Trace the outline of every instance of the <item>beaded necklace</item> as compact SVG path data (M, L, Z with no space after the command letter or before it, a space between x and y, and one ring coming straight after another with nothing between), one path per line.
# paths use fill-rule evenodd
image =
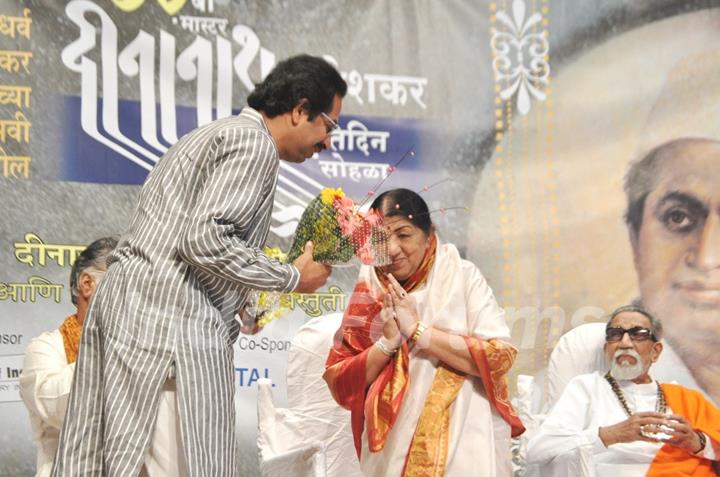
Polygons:
M616 380L608 371L604 376L620 403L622 407L628 416L632 415L631 411L625 397ZM656 380L657 391L656 412L663 414L666 412L666 402L664 393L660 385Z

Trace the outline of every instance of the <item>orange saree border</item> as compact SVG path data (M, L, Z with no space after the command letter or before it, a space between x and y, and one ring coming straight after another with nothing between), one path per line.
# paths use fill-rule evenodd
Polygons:
M402 475L413 476L442 477L445 472L449 447L451 407L455 400L465 380L465 375L441 364L436 371L407 454Z
M500 340L495 339L483 340L472 337L464 337L470 353L478 369L489 400L501 416L511 427L511 437L516 437L523 433L525 429L519 417L510 402L507 375L511 368L517 354L517 349L511 345Z
M450 423L450 409L466 379L466 375L441 365L436 372L415 431L405 462L403 476L441 477L445 472L449 445ZM507 381L507 374L513 364L517 351L513 346L496 339L486 340L465 336L465 342L478 369L490 403L511 427L511 433L514 438L526 430L509 401Z
M408 362L409 358L407 345L403 343L402 348L382 371L368 391L364 410L367 429L368 446L371 452L377 452L383 449L387 436L396 420L409 382Z
M367 356L373 343L371 336L372 318L380 311L381 307L372 295L367 283L360 282L356 285L344 315L342 324L335 337L335 344L330 350L326 363L326 370L324 376L333 397L341 406L351 411L351 423L356 451L359 458L361 450L361 439L365 420L364 411L366 391L365 381Z

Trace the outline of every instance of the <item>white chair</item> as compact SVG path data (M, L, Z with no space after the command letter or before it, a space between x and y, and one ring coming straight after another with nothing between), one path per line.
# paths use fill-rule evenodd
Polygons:
M272 393L272 383L270 379L258 379L258 443L260 458L260 467L261 475L265 477L287 476L310 477L326 477L325 462L325 448L323 442L316 440L308 442L304 427L304 418L293 413L290 409L275 408Z
M550 356L547 371L547 400L545 406L545 410L549 411L562 394L569 381L577 375L591 373L597 371L607 371L608 365L603 349L605 341L605 323L588 323L577 326L566 333L560 338Z
M562 336L551 353L548 364L547 369L540 372L535 376L519 375L517 379L517 388L518 394L515 403L519 414L527 430L526 435L530 435L544 420L545 415L559 398L568 382L576 375L607 369L606 359L603 351L605 323L589 323L573 328ZM542 392L544 388L548 389L546 393Z
M288 408L275 408L272 400L271 385L267 380L259 380L258 409L258 443L260 451L260 468L263 476L289 476L362 477L354 445L350 422L350 412L339 406L333 399L325 382L322 378L328 353L333 344L333 338L341 323L342 314L338 313L312 319L300 328L293 339L288 358L287 382Z
M332 397L323 376L329 351L334 343L334 337L342 322L342 312L314 318L301 327L293 339L289 355L287 378L288 405L292 410L305 416L306 434L324 441L328 477L362 477L352 435L350 412L337 404Z

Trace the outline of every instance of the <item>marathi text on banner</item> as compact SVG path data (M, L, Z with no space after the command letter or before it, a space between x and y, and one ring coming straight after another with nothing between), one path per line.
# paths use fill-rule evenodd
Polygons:
M21 17L0 15L0 34L15 38L17 33L18 36L22 36L28 39L31 39L31 26L32 22L31 15L31 9L25 8Z
M63 286L62 284L55 284L44 278L39 276L31 276L26 283L18 282L6 283L0 282L0 301L27 302L36 302L38 296L45 299L52 298L56 303L60 303L61 293Z
M26 73L30 73L29 66L29 62L33 55L31 51L22 51L0 50L0 68L10 73L18 73L21 66Z
M0 105L8 105L13 104L20 109L30 107L30 101L32 90L32 88L28 86L10 85L0 85Z
M13 139L18 143L22 142L29 143L30 139L30 132L31 122L29 122L25 116L20 110L15 113L14 119L6 119L0 120L0 142L5 143L8 137Z
M57 244L44 243L42 239L36 234L30 232L25 234L24 242L14 242L14 255L19 262L27 264L30 267L34 267L36 262L38 266L46 266L47 257L55 261L59 267L72 266L78 255L87 247L83 245Z
M9 177L18 178L20 177L29 178L29 166L31 159L29 156L10 156L6 154L4 150L0 146L0 160L3 164L3 177Z

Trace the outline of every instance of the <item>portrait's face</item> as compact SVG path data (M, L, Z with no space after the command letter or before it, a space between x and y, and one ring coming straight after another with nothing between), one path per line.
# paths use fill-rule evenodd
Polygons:
M647 376L650 367L658 358L662 350L662 344L652 339L634 339L629 333L625 333L619 341L606 341L604 348L605 353L612 370L626 368L638 368L637 372L627 379L634 379ZM650 320L643 314L633 311L626 311L615 316L609 326L615 328L620 328L624 330L631 330L637 327L651 329ZM626 379L626 378L615 375L619 373L613 371L613 375L618 379Z
M330 134L338 120L342 105L342 99L336 95L333 101L331 110L324 115L319 113L315 118L310 119L307 107L296 108L293 112L293 118L294 126L292 134L288 141L286 147L287 151L284 155L283 159L290 162L301 163L314 154L330 148Z
M686 141L662 152L652 190L646 198L639 232L631 237L642 303L657 314L663 323L668 341L680 350L701 347L715 349L720 343L720 142L696 139Z
M391 273L396 279L402 282L411 276L421 265L425 252L430 243L429 236L407 219L398 216L386 218L384 222L388 232L388 247L391 263L383 268L386 272Z

